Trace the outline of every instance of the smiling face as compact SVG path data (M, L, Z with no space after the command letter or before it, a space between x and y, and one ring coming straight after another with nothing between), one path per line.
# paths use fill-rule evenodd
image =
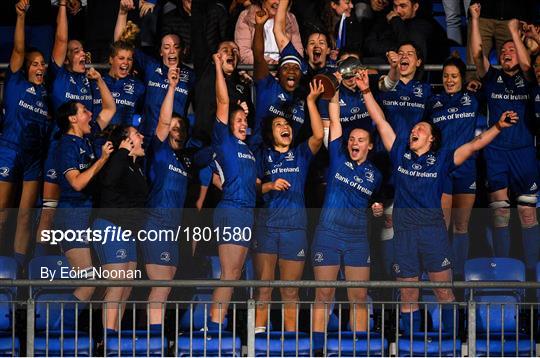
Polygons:
M341 0L337 1L332 1L330 4L335 13L339 16L342 16L344 13L346 17L350 17L351 13L352 8L353 10L353 5L351 0Z
M181 62L181 51L180 38L176 35L168 34L163 37L161 42L160 55L162 58L163 64L168 67L179 67Z
M279 5L279 0L263 0L262 4L262 8L266 10L266 11L269 15L269 18L273 18L277 14L277 10Z
M394 10L402 20L408 20L414 18L419 7L418 3L413 4L411 0L394 0L393 5L394 3L393 8Z
M169 137L169 141L173 150L176 151L180 150L183 148L187 134L187 132L183 120L177 117L173 117L171 121L170 128Z
M389 2L388 0L370 0L370 4L373 11L378 12L382 11L385 9Z
M217 52L221 55L221 57L226 59L226 62L222 66L223 72L227 75L231 75L235 70L239 60L239 49L235 42L231 41L221 42Z
M351 160L356 162L360 164L366 160L368 153L373 147L371 140L370 133L363 129L357 128L352 130L349 136L347 146L348 153Z
M272 122L272 133L274 145L279 152L279 148L286 149L287 151L292 142L292 128L289 123L285 118L279 117L275 117Z
M458 68L452 65L444 66L443 73L443 83L444 89L447 94L453 94L459 92L462 88L462 77Z
M413 45L407 44L400 47L398 51L399 71L401 77L408 78L413 78L416 72L417 68L421 66L422 61L418 57L416 50Z
M68 44L67 54L66 59L68 68L73 72L78 73L84 73L86 70L86 54L84 50L83 46L79 41L75 40L71 40Z
M299 65L295 63L284 63L279 69L279 73L278 73L280 85L288 92L293 92L299 85L300 80L301 76L301 71Z
M430 150L434 139L432 132L431 127L427 122L421 122L416 124L411 131L409 141L409 148L413 151L418 154L422 154Z
M128 76L131 70L133 63L133 52L129 50L119 49L114 56L109 58L109 63L110 61L111 66L109 74L113 77L117 79L124 78Z
M247 134L248 123L246 113L242 110L238 110L233 113L232 118L230 118L231 122L231 130L233 135L238 139L244 141L246 140Z
M128 138L132 141L133 147L133 148L130 153L130 155L132 155L136 157L140 157L145 155L145 152L142 146L144 138L144 137L137 129L133 127L129 127L128 130Z
M26 65L27 77L28 81L35 85L39 85L43 84L44 80L44 76L46 67L45 61L42 54L39 52L31 52L26 55Z
M330 52L327 39L325 35L320 33L314 33L309 36L305 50L307 55L309 64L313 68L321 68L325 66L327 58Z
M499 57L499 60L502 67L503 71L508 72L517 70L519 64L516 50L515 45L513 41L508 41L502 46Z

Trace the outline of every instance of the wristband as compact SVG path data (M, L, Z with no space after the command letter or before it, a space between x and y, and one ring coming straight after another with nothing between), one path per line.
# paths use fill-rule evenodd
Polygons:
M384 85L386 90L391 90L395 88L398 82L399 81L393 81L387 74L384 78Z
M367 94L371 92L370 88L369 87L363 90L361 90L362 95L363 94Z

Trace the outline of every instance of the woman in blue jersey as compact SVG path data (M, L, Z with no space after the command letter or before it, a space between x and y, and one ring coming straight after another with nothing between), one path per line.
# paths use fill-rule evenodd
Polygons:
M336 280L341 266L343 265L346 280L363 281L369 280L370 270L370 251L367 233L367 221L366 212L374 193L379 190L382 177L380 173L371 162L367 160L368 153L373 147L371 133L361 128L352 129L345 144L340 116L339 92L337 92L329 105L330 127L328 148L330 160L325 198L311 251L312 263L316 280ZM316 304L313 316L313 345L316 350L323 348L325 324L328 320L327 315L326 303L334 300L335 288L316 288ZM349 325L352 331L366 331L368 322L368 312L365 304L367 297L367 288L350 288L347 293L351 304ZM376 215L382 215L382 206L375 202L372 209Z
M179 68L170 68L168 73L169 87L161 108L160 115L154 136L150 140L147 151L149 191L149 196L147 201L148 215L146 226L147 230L171 230L175 232L181 224L182 216L189 179L190 161L184 152L184 146L187 139L188 122L178 114L173 112L173 104L175 93L175 88L179 79ZM178 265L179 253L179 243L170 240L149 242L145 241L140 243L145 261L147 276L153 280L173 280ZM149 315L150 327L161 332L163 304L167 299L170 292L170 287L152 287L147 301L154 303L150 306Z
M104 80L116 101L117 110L110 124L115 125L119 124L126 125L138 125L138 123L133 123L133 115L141 113L143 100L145 91L145 88L142 82L131 74L134 58L134 49L129 43L118 41L112 45L109 60L110 68L108 73L102 76ZM101 109L101 100L97 87L94 88L93 97L94 111L97 112Z
M323 138L323 125L315 101L325 89L320 82L313 81L310 85L310 94L306 99L311 121L312 135L308 140L293 147L294 132L288 120L282 117L275 117L267 122L264 133L268 138L269 145L258 156L258 176L262 183L261 189L264 202L263 208L259 216L254 245L256 272L259 280L274 280L276 266L279 258L280 280L301 280L305 258L308 251L306 235L307 219L305 211L304 191L310 163L321 147ZM294 303L285 306L285 331L297 331L296 320L297 316L296 303L299 299L298 288L289 287L280 289L282 301ZM256 314L256 332L264 331L267 321L268 305L259 305ZM261 288L257 290L257 301L271 301L272 288Z
M214 220L214 238L218 240L221 269L221 280L235 280L239 279L251 241L253 220L253 209L255 205L257 180L255 158L245 142L247 129L247 106L230 103L222 66L227 59L220 54L214 54L214 60L216 71L216 100L217 104L216 119L213 130L213 147L216 154L216 163L222 183L222 198L215 209ZM229 287L221 287L214 289L208 326L210 330L226 326L225 319L229 301L232 295L233 289Z
M396 51L388 51L387 56L390 69L387 75L380 78L378 99L393 130L400 137L406 138L413 126L424 118L426 105L431 93L431 88L429 84L420 81L421 72L424 62L424 56L421 49L417 44L410 42L403 42ZM384 224L381 234L384 267L387 275L391 275L391 264L394 254L392 241L394 234L392 219L392 214L394 191L390 169L390 161L387 154L378 141L377 150L377 164L382 171L385 179L382 191L385 207Z
M45 62L42 53L34 49L25 50L25 25L26 9L29 4L29 0L20 0L15 7L17 18L14 39L14 45L7 73L4 90L5 117L0 136L0 237L6 238L4 227L8 214L5 209L14 206L14 196L16 187L22 182L22 189L17 220L17 226L14 242L14 256L21 268L24 266L31 235L31 224L32 210L38 197L39 185L42 175L42 151L46 144L46 137L49 126L49 119L46 90L44 86ZM10 245L3 240L2 245Z
M182 53L184 48L180 37L176 34L166 34L162 36L160 51L161 62L139 50L135 50L134 59L135 65L143 79L143 82L146 87L146 92L143 110L143 117L139 129L143 135L149 138L153 136L157 124L162 103L166 95L168 86L167 82L168 70L171 67L179 69L179 80L175 89L177 93L174 99L173 106L173 111L183 116L186 116L192 91L195 83L195 78L194 71L182 63ZM128 12L135 8L132 0L122 0L118 16L114 34L114 41L120 40L123 34L126 29Z
M444 139L442 145L444 149L454 150L474 138L479 104L475 94L465 90L464 85L466 66L460 58L451 57L443 63L443 81L444 92L431 97L426 108L427 117L433 124L439 128ZM454 256L453 274L463 278L465 260L467 259L469 246L468 225L475 199L476 183L476 160L474 155L464 163L445 180L442 202L442 206L447 226L453 221L453 239L452 244Z
M122 240L111 240L112 234L107 241L94 241L93 246L96 252L103 271L116 273L128 279L135 277L134 273L137 266L137 250L136 233L140 232L143 212L148 193L148 188L143 166L145 151L142 146L144 137L133 126L125 125L112 126L108 139L112 145L113 151L108 161L99 174L99 203L92 229L100 231L104 235L108 232L122 233ZM115 287L113 283L105 290L103 324L108 333L118 332L123 313L123 308L119 307L118 303L129 299L132 287Z
M395 232L394 242L395 254L393 267L394 273L399 281L418 281L422 269L427 271L431 281L452 281L451 258L451 251L441 205L441 199L444 183L448 175L475 153L487 145L505 129L518 121L517 113L510 111L504 112L495 126L478 136L454 149L442 146L440 129L430 122L421 121L412 128L408 138L399 137L386 120L384 114L369 89L369 83L366 71L360 71L358 84L362 91L367 108L376 125L385 149L390 153L395 190L395 196L393 217ZM400 298L403 303L401 307L403 328L406 333L418 331L421 319L418 305L419 289L402 288ZM442 309L443 331L452 332L454 328L453 310L451 305L444 305ZM455 299L451 289L433 289L438 301L442 303L452 303ZM410 314L414 327L410 327Z
M86 74L88 57L80 41L76 40L69 40L68 33L68 22L66 8L67 1L59 0L58 5L57 26L52 54L47 73L47 81L51 83L50 102L54 118L58 109L62 104L71 101L76 101L84 105L87 110L93 111L92 86ZM45 247L39 243L42 230L50 229L54 219L54 210L57 205L60 194L59 179L62 175L58 169L58 162L56 156L60 134L56 125L51 132L44 167L43 199L41 216L37 232L38 241L36 247L36 254L45 251Z
M93 134L97 131L106 127L115 113L115 105L114 100L98 72L93 68L88 71L89 78L98 81L103 101L103 108L96 118L95 124L92 120L92 114L82 103L75 101L70 101L63 104L58 108L56 116L59 131L62 135L59 141L57 156L58 169L61 174L58 181L61 193L55 218L55 224L56 228L63 231L70 230L86 230L90 225L89 221L94 197L92 182L107 161L112 150L112 143L106 142L102 147L102 153L100 158L96 158L92 144ZM92 278L93 268L89 243L85 234L73 240L64 240L60 242L62 250L70 265L81 272L82 277ZM73 301L86 301L90 299L94 291L94 287L78 287L73 294Z

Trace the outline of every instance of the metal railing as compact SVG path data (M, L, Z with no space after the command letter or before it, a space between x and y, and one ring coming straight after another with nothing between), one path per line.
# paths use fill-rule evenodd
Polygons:
M30 288L31 294L28 300L9 302L12 325L11 331L6 333L12 344L12 355L20 354L24 347L26 356L43 355L76 356L101 354L110 356L141 355L205 356L214 355L281 356L291 354L295 356L314 355L312 322L317 305L324 305L324 311L333 313L325 316L324 342L321 353L325 356L400 356L449 355L453 356L500 355L534 355L538 352L536 345L538 302L522 302L523 298L508 301L507 297L514 297L516 292L540 288L539 282L411 282L369 281L365 282L323 281L228 281L206 280L172 281L114 281L114 286L198 288L197 292L205 292L206 300L155 303L144 301L107 302L97 301L76 303L48 298L42 299L34 293L84 286L108 287L113 281L60 280L56 281L26 280L0 280L0 287ZM424 296L429 288L446 288L465 289L467 299L459 302L436 303L432 295L418 302L421 314L420 328L409 335L402 330L407 319L409 326L414 327L412 314L399 314L401 304L396 300L349 303L344 301L326 302L303 301L295 302L295 331L285 331L283 306L292 302L268 302L258 301L245 291L246 299L232 301L228 310L229 330L221 327L214 331L207 330L211 287L255 288L259 287L342 288L420 288ZM99 329L101 316L105 319L108 311L101 308L116 303L120 312L125 309L124 318L113 335ZM147 318L151 305L160 305L163 323L159 332L152 332ZM271 304L274 309L267 309L266 332L255 335L257 307ZM346 329L347 316L355 317L359 309L367 309L367 329L363 331L355 330L356 320ZM445 308L451 311L450 328L443 326ZM16 325L16 310L19 317L26 317L25 330ZM73 328L66 322L71 310L75 310L75 323ZM85 328L81 328L80 314L84 311L88 312ZM16 350L16 339L26 340L25 346ZM145 322L144 329L136 330L140 321ZM483 299L486 295L494 296L487 301Z

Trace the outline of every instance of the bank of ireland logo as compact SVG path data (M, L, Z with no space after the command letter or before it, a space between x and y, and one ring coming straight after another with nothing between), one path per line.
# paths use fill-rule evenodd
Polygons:
M124 259L127 258L127 253L126 249L120 249L116 251L116 258L120 259Z
M160 256L160 260L166 262L170 262L171 259L170 254L169 252L165 251L166 252L162 252Z
M0 176L4 177L4 178L9 176L10 169L7 167L1 167L0 170Z

